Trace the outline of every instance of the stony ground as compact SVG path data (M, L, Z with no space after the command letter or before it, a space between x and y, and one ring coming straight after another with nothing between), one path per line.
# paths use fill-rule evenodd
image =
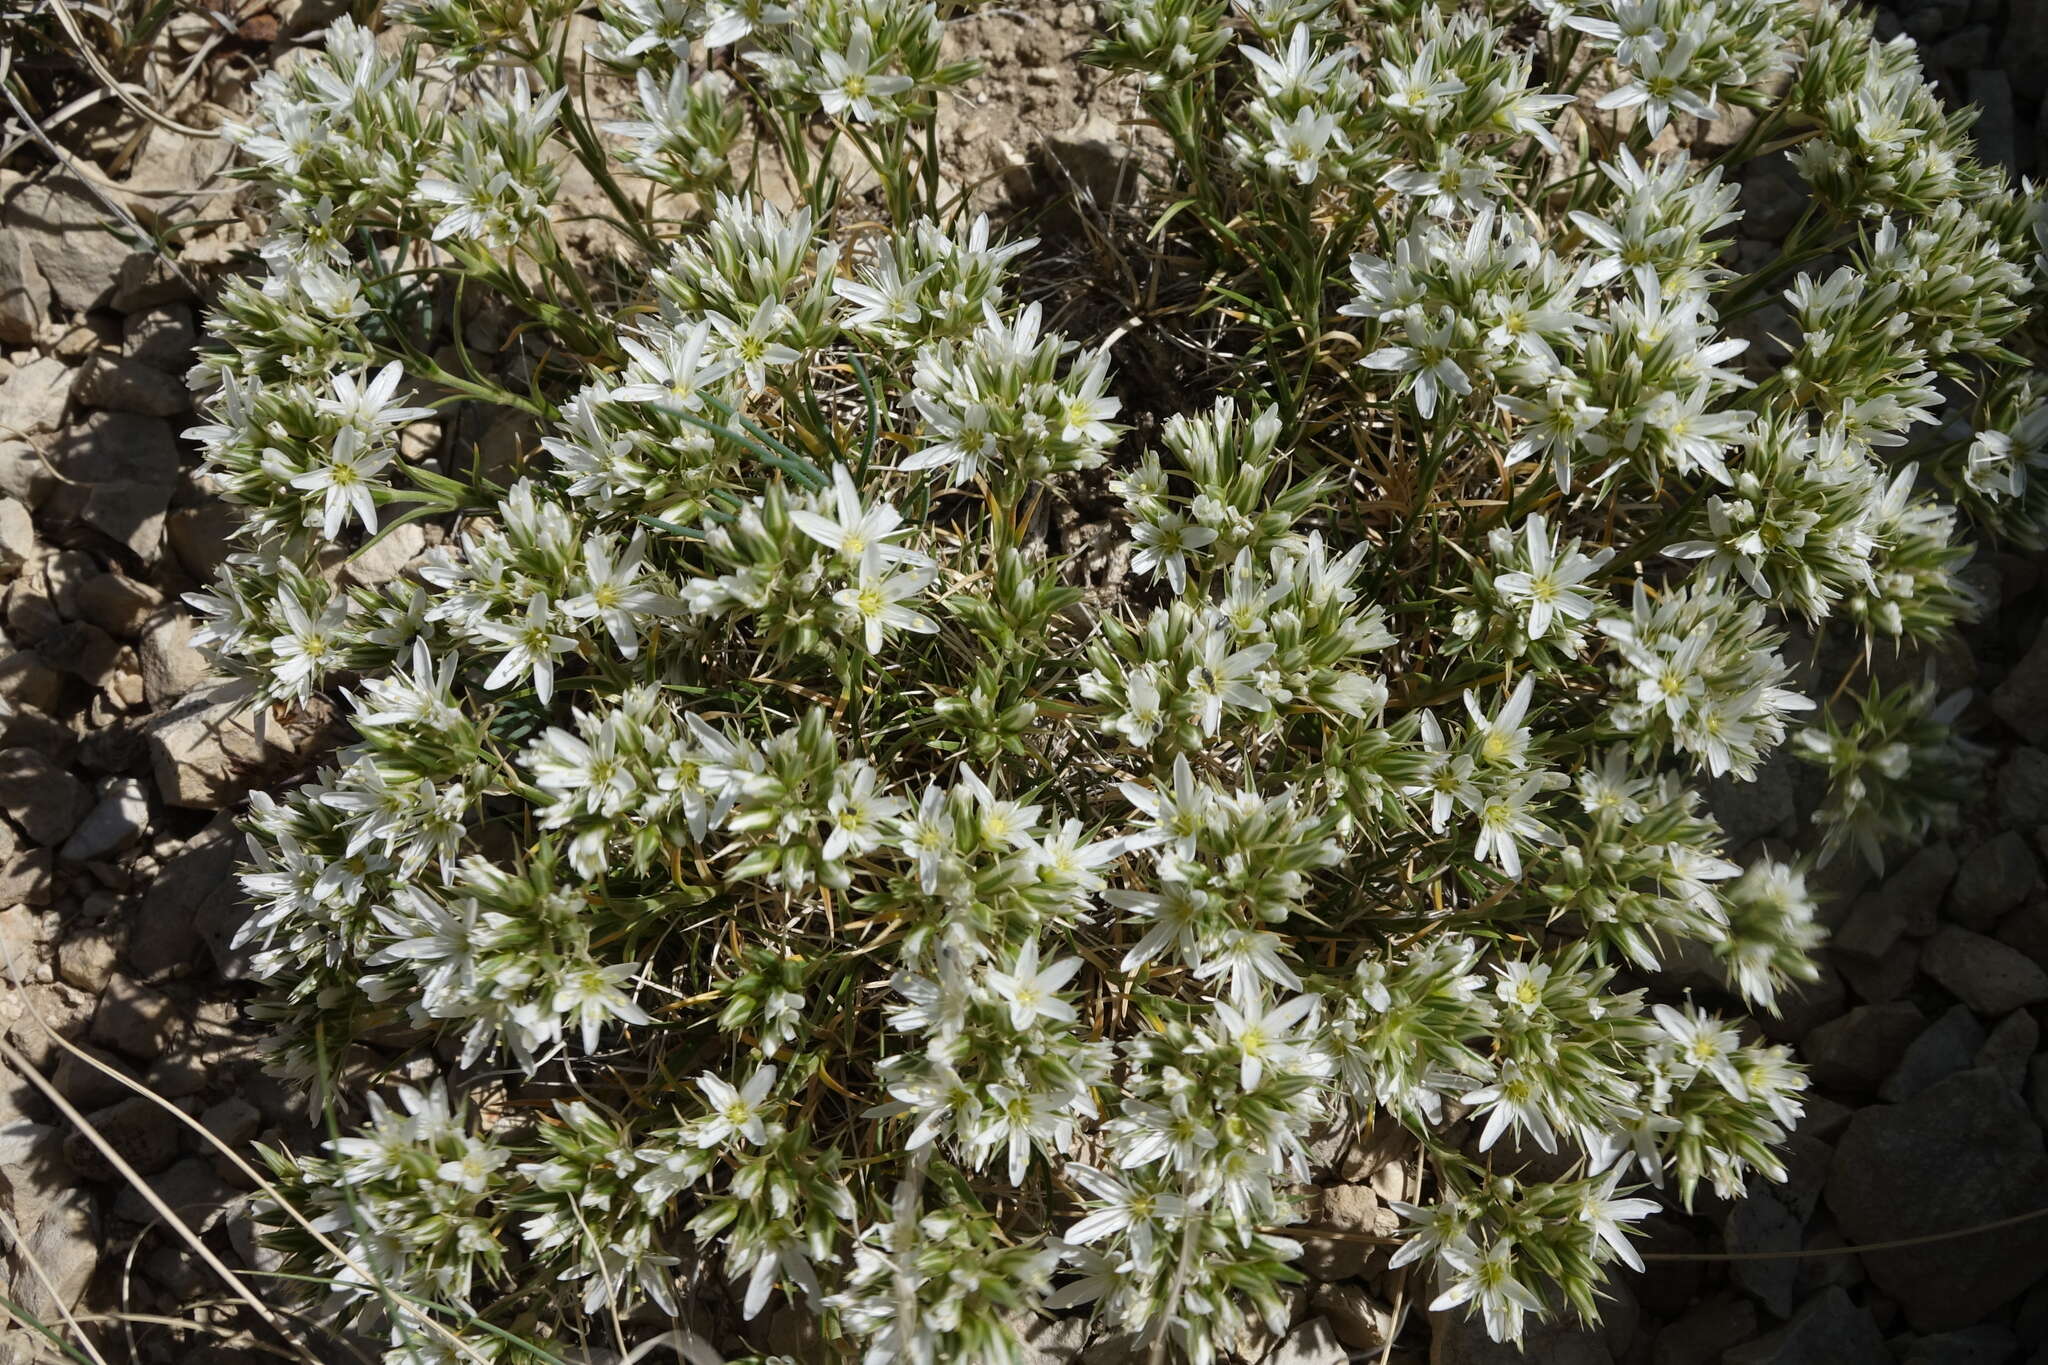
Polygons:
M81 1111L119 1157L234 1265L263 1266L249 1233L248 1180L204 1137L93 1064L145 1084L225 1145L316 1140L296 1095L266 1076L230 936L240 916L233 813L247 791L307 768L332 741L327 710L250 715L233 685L209 678L179 596L205 581L226 552L231 515L192 469L186 371L206 287L251 240L247 205L219 193L220 145L114 124L66 143L85 169L68 175L25 153L0 166L0 841L0 1202L0 1293L38 1320L87 1322L104 1362L270 1360L208 1270L65 1112ZM2048 557L1990 555L1976 569L1992 610L1941 668L1978 694L1969 718L1990 756L1980 800L1952 835L1903 854L1882 880L1842 864L1828 869L1834 936L1821 982L1754 1027L1800 1048L1818 1091L1789 1154L1790 1182L1652 1220L1650 1272L1619 1287L1603 1327L1540 1332L1528 1358L1560 1365L1997 1365L2048 1362L2048 1218L1887 1251L1842 1252L2012 1219L2048 1205L2048 1064L2039 1023L2048 1016ZM1385 1359L1466 1365L1514 1358L1465 1325L1413 1311L1428 1290L1384 1269L1389 1200L1414 1192L1404 1154L1364 1134L1331 1133L1303 1287L1288 1335L1240 1341L1237 1360L1282 1365ZM1122 104L1074 75L1086 8L1031 3L983 13L963 39L994 55L996 70L958 102L957 178L992 203L1043 189L1045 173L1087 193L1112 193ZM2048 0L1929 0L1883 18L1920 42L1946 91L1982 106L1985 149L2020 173L2048 171ZM1714 801L1736 842L1796 847L1818 792L1788 763ZM234 106L250 72L316 16L261 10L176 112L205 127ZM1800 212L1794 185L1767 167L1751 178L1738 260L1764 253ZM109 211L82 173L148 228L201 216L223 222L182 236L177 269L102 230ZM1034 1330L1034 1365L1121 1365L1129 1345L1061 1321ZM413 530L345 568L358 580L402 574L435 532ZM812 1359L794 1315L781 1316L752 1345ZM20 1327L0 1332L0 1365L52 1357ZM446 448L492 435L456 411L438 436ZM1714 993L1712 974L1680 967L1655 984ZM172 25L173 55L188 59L212 31Z

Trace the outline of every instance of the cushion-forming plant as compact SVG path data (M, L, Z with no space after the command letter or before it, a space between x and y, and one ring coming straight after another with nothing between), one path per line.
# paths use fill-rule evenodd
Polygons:
M744 1319L784 1300L818 1316L821 1348L873 1361L1013 1361L1032 1313L1087 1312L1142 1359L1214 1360L1254 1317L1284 1327L1313 1142L1368 1128L1414 1153L1399 1250L1425 1304L1469 1309L1500 1339L1558 1311L1590 1317L1653 1192L1739 1194L1801 1114L1801 1069L1711 1006L1760 1006L1815 971L1805 863L1735 860L1701 793L1792 755L1824 770L1818 849L1872 858L1945 817L1972 758L1947 700L1895 662L1971 613L1967 529L2044 543L2048 410L2028 369L2044 275L2041 195L1982 165L1899 41L1830 0L1558 0L1454 6L1387 0L1108 0L1093 54L1142 104L1151 217L1117 241L1164 280L1152 312L1085 346L1053 330L1080 286L966 207L941 166L941 105L977 68L941 40L962 7L919 0L606 0L597 26L563 0L404 0L261 83L259 118L233 133L273 212L261 269L220 298L201 441L217 486L248 512L241 548L199 604L211 647L271 705L344 698L353 738L311 782L250 805L252 944L279 1067L332 1115L324 1151L270 1154L286 1196L275 1234L345 1322L388 1336L391 1362L593 1360L660 1340L702 1356L704 1273L721 1272ZM1737 271L1735 166L1786 154L1811 199L1779 249ZM417 572L365 586L344 561L405 522L445 531ZM1063 538L1062 505L1114 516L1091 578ZM1658 972L1680 950L1726 986L1695 1001ZM531 441L408 441L432 417ZM1128 384L1119 365L1141 343L1181 368ZM514 338L485 363L465 344L478 317ZM592 115L593 84L640 106L630 122Z

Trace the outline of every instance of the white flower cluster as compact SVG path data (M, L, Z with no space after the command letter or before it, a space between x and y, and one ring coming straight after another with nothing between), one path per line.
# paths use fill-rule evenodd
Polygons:
M1546 3L1530 23L1428 7L1255 0L1109 0L1095 60L1133 78L1176 152L1170 232L1212 294L1155 322L1229 358L1173 393L1137 392L1013 280L1031 252L948 199L931 152L938 94L973 70L940 56L948 10L922 0L620 0L592 51L646 117L593 123L564 52L567 6L407 0L385 41L343 21L319 54L263 85L264 117L234 134L277 203L265 278L220 301L203 446L218 486L249 511L243 550L203 596L207 643L270 704L345 698L354 739L304 786L252 803L248 926L282 1071L339 1105L365 1070L412 1048L443 1072L317 1153L274 1158L322 1237L277 1233L353 1324L389 1333L392 1362L555 1359L641 1331L640 1305L687 1317L707 1268L721 1266L747 1320L781 1294L819 1314L824 1341L868 1362L1016 1361L1027 1315L1069 1309L1205 1365L1254 1317L1282 1326L1315 1137L1329 1128L1400 1133L1421 1175L1396 1263L1433 1266L1439 1307L1468 1305L1504 1340L1561 1303L1590 1318L1654 1185L1737 1196L1800 1117L1801 1071L1657 975L1688 940L1721 966L1721 1001L1763 1007L1816 970L1805 865L1729 849L1698 790L1795 754L1825 770L1824 843L1876 858L1944 816L1972 757L1933 691L1794 672L1787 636L1811 631L1860 661L1939 637L1972 610L1958 510L2031 544L2048 532L2048 392L2017 366L2047 272L2041 196L1981 168L1901 47L1842 10L1754 0ZM1745 277L1724 266L1734 164L1789 141L1816 199L1782 255ZM464 403L537 422L537 450L490 466L407 453L406 428ZM1123 535L1105 585L1053 550L1045 511L1105 464ZM485 294L547 343L498 374L435 329ZM556 235L567 183L587 185L643 268L596 270ZM348 586L339 563L402 520L440 529L426 561L381 587ZM1734 323L1778 296L1795 331L1787 364L1753 368ZM1751 122L1715 165L1654 140L1736 106ZM874 171L861 201L820 132ZM1563 1179L1520 1175L1531 1148L1570 1159ZM760 192L772 160L795 202Z

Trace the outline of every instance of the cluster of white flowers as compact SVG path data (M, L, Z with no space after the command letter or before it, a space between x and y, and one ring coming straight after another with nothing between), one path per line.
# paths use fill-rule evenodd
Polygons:
M949 10L927 0L619 0L591 52L645 119L593 123L564 50L565 6L407 0L387 41L342 21L320 54L263 83L264 117L234 134L277 202L266 279L230 287L211 322L208 469L248 516L243 548L205 595L206 642L271 705L345 697L354 740L304 786L252 804L249 924L281 1070L340 1104L366 1068L415 1046L443 1072L319 1154L277 1154L275 1168L344 1253L278 1233L357 1325L389 1332L393 1363L545 1359L639 1331L638 1305L701 1313L685 1287L720 1266L748 1320L781 1294L819 1314L825 1339L870 1362L1015 1361L1026 1315L1071 1308L1205 1365L1254 1317L1281 1326L1317 1133L1401 1129L1422 1180L1395 1263L1433 1267L1437 1307L1468 1305L1504 1340L1561 1302L1590 1318L1654 1185L1737 1196L1800 1117L1801 1071L1656 975L1678 943L1704 944L1732 1001L1763 1008L1816 969L1805 864L1729 849L1698 790L1794 755L1825 770L1824 843L1876 858L1944 816L1972 757L1933 690L1796 673L1788 634L1833 635L1857 662L1940 637L1972 610L1959 511L2029 544L2048 534L2048 392L2016 367L2048 269L2042 196L1979 166L1902 46L1832 4L1549 1L1533 17L1257 0L1109 0L1095 60L1133 78L1176 152L1170 232L1215 295L1158 319L1235 353L1178 394L1120 387L1113 351L1062 337L1013 279L1031 253L947 196L931 153L938 95L973 71L940 55ZM1790 141L1816 203L1779 258L1740 278L1722 264L1737 163ZM1048 544L1044 509L1108 465L1130 572L1091 590ZM538 449L490 469L405 455L407 426L467 402L538 422ZM433 329L483 294L552 343L497 375ZM641 269L593 271L555 233L566 183L590 185ZM337 565L401 519L446 530L412 573L352 587ZM1668 128L1739 109L1750 122L1713 166L1652 146ZM1754 367L1732 324L1782 295L1791 360ZM1572 1157L1566 1179L1521 1175L1530 1148ZM860 201L820 133L874 170ZM1582 164L1557 121L1598 127ZM772 161L797 201L761 192Z

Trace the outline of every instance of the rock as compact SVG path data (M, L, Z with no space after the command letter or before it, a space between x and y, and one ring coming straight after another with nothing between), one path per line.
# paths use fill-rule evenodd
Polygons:
M1722 1227L1727 1251L1743 1255L1795 1252L1801 1247L1804 1220L1784 1202L1772 1196L1771 1182L1752 1176L1746 1197L1733 1204ZM1795 1307L1794 1292L1799 1266L1797 1259L1756 1259L1730 1262L1730 1278L1777 1320L1790 1318Z
M115 1075L108 1075L95 1061L130 1079L135 1078L134 1069L116 1056L88 1044L77 1044L78 1051L64 1050L52 1074L52 1082L65 1099L84 1112L105 1108L129 1097L135 1093ZM85 1053L91 1060L78 1054Z
M1354 1283L1316 1284L1311 1290L1309 1304L1312 1312L1328 1320L1338 1340L1345 1346L1355 1351L1375 1352L1382 1349L1393 1332L1394 1324L1392 1310L1377 1300L1362 1286Z
M1907 1047L1898 1064L1879 1090L1879 1097L1889 1103L1903 1101L1951 1075L1970 1068L1987 1035L1967 1005L1956 1005L1931 1024Z
M1937 842L1922 847L1892 876L1857 899L1842 925L1832 935L1830 947L1869 960L1879 959L1892 949L1899 936L1917 929L1922 936L1935 928L1934 914L1958 873L1958 860L1947 842Z
M1313 1280L1323 1282L1345 1281L1361 1274L1375 1246L1365 1239L1378 1234L1380 1203L1369 1186L1345 1184L1319 1190L1314 1222L1344 1236L1328 1237L1314 1236L1304 1239L1296 1267Z
M30 1193L24 1198L24 1187L16 1186L14 1219L20 1230L20 1243L10 1258L15 1268L8 1295L22 1317L54 1324L78 1304L97 1266L100 1252L99 1223L90 1195L82 1188ZM32 1263L40 1273L27 1269Z
M0 809L36 844L50 846L62 843L83 818L91 798L85 785L37 751L23 748L0 749Z
M138 1174L148 1176L167 1169L178 1156L181 1125L149 1097L137 1095L85 1116L88 1124L109 1147ZM63 1150L71 1166L85 1179L109 1181L123 1178L111 1159L85 1132L77 1131L66 1136Z
M2018 907L2002 921L1995 936L1998 940L2048 971L2048 904L2037 902Z
M374 588L397 579L426 548L425 531L416 523L409 523L391 528L340 565L340 577L344 583L359 587Z
M2017 120L2011 81L2004 71L1996 69L1970 70L1965 82L1968 101L1978 107L1979 117L1972 131L1980 159L1988 165L2001 166L2010 171L2016 169L2018 158Z
M1750 162L1745 168L1739 201L1743 214L1741 229L1744 236L1775 242L1783 239L1805 211L1810 199L1810 191L1785 154L1779 153Z
M24 235L0 240L0 343L12 346L25 345L48 323L52 293L38 266L28 238Z
M1711 811L1723 829L1729 849L1739 849L1754 839L1780 833L1794 826L1797 818L1792 772L1795 763L1788 751L1779 751L1758 768L1755 781L1744 781L1731 777L1711 779L1706 784L1706 798Z
M1767 1037L1776 1042L1796 1043L1815 1027L1842 1014L1847 1007L1847 989L1842 974L1824 954L1815 959L1819 975L1813 982L1793 982L1777 994L1775 1012L1755 1015L1755 1021Z
M148 829L150 810L147 794L141 781L131 777L118 779L109 784L99 800L61 849L60 857L66 861L83 862L101 859L134 843Z
M181 303L170 303L129 315L123 319L123 354L130 359L176 376L182 376L192 365L197 339L197 334L191 307Z
M194 691L151 723L147 735L158 792L167 805L216 811L237 800L276 750L263 734L265 718L247 682L224 680Z
M1932 56L1936 65L1950 70L1969 71L1986 65L1991 52L1992 32L1989 24L1969 24L1948 36L1935 46ZM2006 97L2010 105L2010 91Z
M14 498L32 509L40 507L55 484L55 477L38 449L27 440L10 438L0 430L0 494Z
M64 676L33 650L17 650L0 659L0 699L19 706L27 706L43 712L55 711L64 691Z
M191 411L191 395L182 382L162 370L137 360L97 353L84 364L73 391L73 400L87 407L161 418L175 417Z
M166 511L178 477L178 454L169 426L162 419L134 414L97 411L65 431L52 448L51 461L62 482L51 495L44 511L60 522L79 521L121 543L145 563L154 563L159 553Z
M0 497L0 580L10 579L17 575L36 553L36 538L29 509L17 499Z
M2040 1039L2040 1026L2026 1010L2018 1010L2009 1015L1994 1028L1973 1059L1975 1066L1992 1070L2007 1080L2017 1094L2025 1087L2028 1061L2038 1046Z
M78 740L71 730L34 707L25 703L17 703L9 710L0 707L0 748L31 748L43 753L57 763L68 762Z
M56 1040L60 1038L75 1041L83 1037L90 1023L94 1010L94 998L63 984L35 982L11 991L22 1012L7 1029L7 1039L39 1070L50 1070L63 1050Z
M72 621L61 625L38 642L36 652L54 668L93 687L102 686L113 677L121 658L121 646L103 630L84 621Z
M163 993L130 978L116 974L103 991L91 1023L90 1036L93 1041L135 1059L147 1062L162 1054L179 1023L176 1005Z
M22 440L58 430L62 424L75 376L72 369L54 356L44 356L20 367L0 385L0 437L11 437Z
M1262 1365L1348 1365L1349 1357L1328 1319L1313 1318L1296 1328L1263 1358Z
M217 1176L209 1160L189 1155L147 1182L151 1189L173 1214L196 1230L204 1230L238 1196ZM131 1222L148 1224L162 1217L140 1191L130 1186L119 1190L113 1208L115 1217ZM159 1109L158 1114L165 1124L182 1129L175 1118Z
M1997 716L2035 747L2048 746L2048 629L2038 634L2028 652L1993 692L1990 705Z
M227 980L240 980L248 974L247 954L230 946L233 936L246 918L248 904L235 874L241 843L230 815L222 814L167 859L146 892L128 950L131 964L139 975L152 979L178 970L198 967L202 941L210 951L215 969Z
M2048 96L2048 0L2010 0L2000 54L2017 94L2032 101Z
M2034 828L2048 823L2048 753L2028 745L2014 750L1999 772L1996 786L1998 810L2001 822L2009 827Z
M64 939L57 947L57 978L79 989L96 995L111 979L119 959L120 941L116 934L102 926L84 929Z
M171 549L180 564L195 579L208 582L235 547L234 538L242 523L242 516L230 505L215 498L191 505L182 505L173 509L167 518L166 533Z
M1967 928L1987 933L2002 915L2024 900L2039 882L2039 869L2023 835L2010 829L1979 846L1965 858L1949 894L1947 908L1950 917Z
M68 176L53 174L24 183L18 182L0 197L0 239L32 241L37 265L57 305L73 313L83 313L108 297L125 262L137 252L127 241L116 235L107 211L83 185Z
M139 637L148 619L163 603L162 594L147 584L111 572L96 575L79 586L77 593L77 606L80 617L118 639L133 641Z
M34 847L24 842L9 825L0 822L0 904L48 905L54 897L55 850L45 847Z
M1859 1006L1840 1018L1813 1029L1805 1041L1804 1052L1815 1083L1831 1089L1860 1093L1873 1093L1896 1066L1901 1056L1926 1024L1919 1009L1906 1001Z
M162 707L191 692L211 675L211 666L205 655L190 642L196 626L193 619L182 612L167 610L158 614L144 630L139 651L145 695L151 707Z
M172 270L162 257L148 253L136 253L123 262L118 273L109 306L117 312L131 314L162 305L192 299L192 286Z
M261 1127L261 1115L254 1105L238 1096L231 1096L210 1107L200 1115L200 1123L214 1139L225 1147L238 1150L259 1132Z
M1911 1343L1898 1358L1900 1365L2003 1365L2015 1359L2020 1349L2019 1340L2011 1330L1998 1324L1980 1324L1955 1331L1923 1337Z
M1892 1365L1880 1331L1869 1315L1855 1306L1842 1288L1832 1287L1821 1291L1802 1305L1788 1324L1765 1336L1727 1351L1722 1358L1725 1365Z
M2028 1068L2028 1090L2032 1112L2038 1124L2048 1128L2048 1053L2031 1058Z
M2003 1079L1989 1070L1969 1070L1950 1077L1900 1104L1871 1106L1858 1112L1837 1147L1825 1199L1852 1245L1949 1233L2032 1212L2048 1184L2048 1163L2040 1130ZM1942 1331L1977 1323L2048 1271L2048 1223L2034 1222L1918 1246L1861 1253L1862 1266L1881 1290L1898 1301L1916 1331Z
M1954 926L1945 926L1927 944L1921 956L1921 970L1982 1015L2001 1015L2048 999L2048 973L2018 952L1995 939Z
M1726 1350L1757 1335L1758 1319L1754 1307L1745 1299L1723 1297L1698 1304L1657 1333L1651 1350L1651 1365L1716 1365Z

